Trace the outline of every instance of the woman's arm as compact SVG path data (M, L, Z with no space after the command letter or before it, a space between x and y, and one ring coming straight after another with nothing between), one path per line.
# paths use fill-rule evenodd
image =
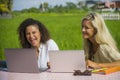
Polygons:
M98 50L96 54L99 54L96 56L94 56L94 62L88 59L86 62L87 64L87 66L94 68L107 68L116 66L120 66L120 53L114 49L107 45L100 45L99 52Z
M120 66L120 60L118 61L117 61L109 63L98 63L98 66L103 67L110 68L111 67Z
M55 41L52 39L51 39L47 41L48 49L49 50L59 50L59 48Z
M110 68L111 67L120 66L120 60L118 61L113 62L109 63L96 63L90 60L88 60L86 61L87 67L96 68Z

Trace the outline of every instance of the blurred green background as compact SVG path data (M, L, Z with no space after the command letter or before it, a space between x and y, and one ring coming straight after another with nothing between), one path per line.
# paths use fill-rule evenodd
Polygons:
M4 59L4 49L7 48L20 48L20 44L18 38L17 29L20 23L25 19L30 17L38 20L42 22L46 26L49 31L51 36L55 41L58 45L61 50L72 50L83 49L83 45L81 33L81 20L83 16L87 14L87 12L81 12L80 14L70 13L59 14L55 13L48 14L48 13L43 14L33 13L25 13L17 15L14 15L13 18L9 19L0 19L0 59ZM110 31L114 38L117 42L119 48L120 50L120 26L120 20L116 21L112 20L108 20L106 21L105 21Z
M17 29L19 25L24 19L28 18L32 18L36 19L40 21L46 26L50 33L52 40L53 38L58 45L61 51L62 50L78 50L83 49L83 45L81 31L81 21L84 16L90 11L94 11L100 13L108 13L112 14L117 13L120 15L120 10L119 12L117 8L115 12L106 11L108 12L101 12L101 10L96 9L96 4L91 7L89 7L85 5L84 6L82 2L78 2L78 4L75 4L71 2L67 2L66 5L67 6L57 5L53 7L49 7L49 4L45 2L45 3L42 4L41 3L39 8L32 7L28 9L24 9L20 11L12 11L11 8L13 0L1 0L0 2L0 6L1 4L3 6L4 3L4 7L0 7L0 10L2 10L3 14L0 14L0 60L3 59L5 59L4 53L4 49L7 48L21 48L18 38ZM106 23L110 32L115 40L116 40L118 48L119 48L120 51L120 20L105 20ZM8 7L5 6L8 5ZM41 6L44 5L44 7ZM42 9L44 8L45 10Z

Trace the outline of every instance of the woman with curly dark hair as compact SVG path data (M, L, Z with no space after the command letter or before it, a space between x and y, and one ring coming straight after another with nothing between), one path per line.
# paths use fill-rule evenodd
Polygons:
M48 53L49 50L59 50L58 46L57 45L54 41L54 40L51 39L48 31L44 25L39 21L31 18L27 18L29 19L24 20L19 26L17 31L19 36L20 43L23 49L24 48L34 48L36 49L36 53L38 60L38 66L41 71L43 71L49 68L50 68L49 58ZM6 61L4 61L0 60L0 70L1 70L5 68L7 68Z
M38 65L41 70L47 70L45 69L50 68L49 60L48 51L51 50L59 50L58 46L57 45L54 41L55 40L50 39L50 36L48 30L46 28L40 21L32 19L33 18L29 18L25 20L20 24L19 28L18 26L18 31L20 43L23 48L35 48L36 50L36 54L38 58Z

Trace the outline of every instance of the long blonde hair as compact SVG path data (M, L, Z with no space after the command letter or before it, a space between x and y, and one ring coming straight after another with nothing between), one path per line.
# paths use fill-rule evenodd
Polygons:
M108 30L103 18L97 13L90 13L85 17L83 18L82 22L85 20L90 20L93 26L96 30L97 31L94 37L96 42L98 42L96 43L100 45L101 44L105 44L109 46L117 51L118 51L118 48L117 48L115 40L113 39L109 31L110 30ZM85 53L87 53L88 54L90 50L90 46L91 44L89 40L86 39L82 39L84 40L84 45Z

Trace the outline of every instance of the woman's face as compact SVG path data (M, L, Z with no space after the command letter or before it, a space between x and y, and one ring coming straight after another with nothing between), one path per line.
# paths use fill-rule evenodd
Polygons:
M88 20L84 20L82 23L82 34L84 39L89 39L93 38L95 31L95 30L92 25L92 23Z
M40 45L41 35L37 25L29 25L31 26L27 26L26 31L26 37L28 41L31 45L31 46L36 47L38 48Z

